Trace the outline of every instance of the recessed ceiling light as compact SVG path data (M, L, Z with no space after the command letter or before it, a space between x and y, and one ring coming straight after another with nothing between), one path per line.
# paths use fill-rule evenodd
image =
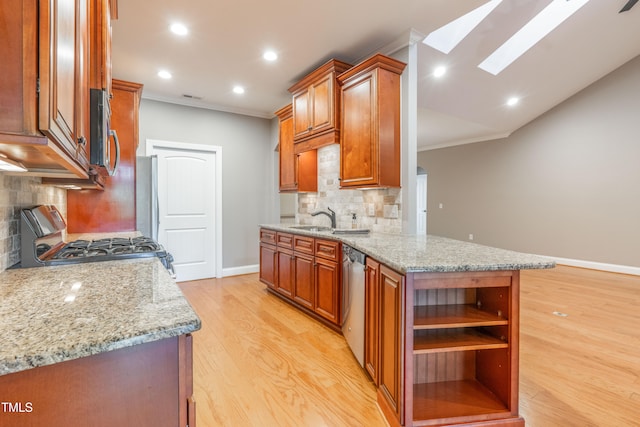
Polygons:
M436 49L444 53L448 53L454 48L494 10L503 0L492 0L483 5L430 33L423 41L423 43Z
M245 90L242 86L236 86L233 88L233 92L237 94L242 94L246 91Z
M481 63L478 67L494 75L498 74L558 26L590 0L574 0L570 1L554 0L502 45Z
M439 78L445 75L447 70L445 66L439 66L434 69L433 74L434 77Z
M264 52L263 57L266 61L275 61L278 57L277 53L274 51L269 50Z
M170 26L170 30L175 34L177 35L184 36L188 34L188 30L187 27L180 23L175 23Z
M160 70L158 73L158 76L163 79L170 79L172 78L172 74L168 71L164 70Z
M511 97L507 100L506 104L511 107L517 105L519 102L519 98L517 97Z

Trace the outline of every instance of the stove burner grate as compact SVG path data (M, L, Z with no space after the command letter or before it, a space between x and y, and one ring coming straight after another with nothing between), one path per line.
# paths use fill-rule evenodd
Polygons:
M51 259L74 259L91 257L112 256L117 256L137 254L151 254L164 251L158 243L151 239L146 237L136 237L134 238L110 238L94 240L79 240L68 243L55 254Z

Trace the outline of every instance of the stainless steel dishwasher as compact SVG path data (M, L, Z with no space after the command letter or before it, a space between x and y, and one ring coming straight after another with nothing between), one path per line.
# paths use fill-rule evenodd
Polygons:
M364 365L364 314L365 264L366 256L365 254L346 245L343 245L343 322L342 331L354 355L362 367Z

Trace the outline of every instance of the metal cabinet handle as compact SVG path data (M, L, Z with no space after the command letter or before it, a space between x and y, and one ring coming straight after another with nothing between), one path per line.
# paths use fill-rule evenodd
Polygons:
M119 141L116 130L110 130L109 132L111 136L113 136L115 144L115 159L113 167L113 169L109 171L109 175L111 176L115 175L116 172L119 164L120 158L120 146Z

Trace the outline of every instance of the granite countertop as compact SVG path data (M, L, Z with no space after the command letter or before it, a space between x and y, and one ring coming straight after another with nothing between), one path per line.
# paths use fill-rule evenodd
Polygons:
M450 272L473 271L510 270L554 268L555 263L543 257L456 240L432 235L423 236L379 233L372 233L364 235L334 234L329 230L325 231L311 231L294 228L295 224L265 224L260 227L281 231L338 240L374 258L401 273L420 272Z
M0 375L65 361L188 333L201 329L201 322L175 282L157 258L134 259L8 270L0 274Z

